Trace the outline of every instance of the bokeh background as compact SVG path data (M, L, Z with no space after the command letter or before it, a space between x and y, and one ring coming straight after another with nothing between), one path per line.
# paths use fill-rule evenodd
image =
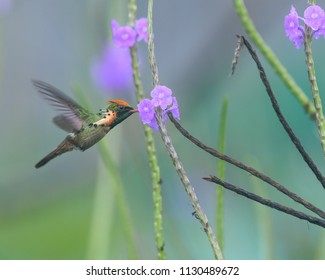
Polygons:
M83 90L94 112L103 107L106 99L121 98L136 106L134 88L122 93L102 90L92 78L91 71L94 61L100 57L104 47L110 39L110 20L115 17L122 25L127 23L127 0L68 0L64 1L50 0L1 0L0 33L0 234L0 259L125 259L132 258L126 239L123 220L110 173L104 166L96 146L85 152L74 152L60 156L37 171L33 165L62 141L66 134L53 125L51 119L57 113L37 93L30 79L39 79L54 85L75 99L73 88L77 85ZM287 186L294 192L324 209L325 205L324 191L291 143L276 118L252 60L244 49L235 76L229 77L236 40L235 35L244 33L232 2L209 0L201 1L189 0L167 1L154 1L154 30L155 48L161 83L169 86L177 97L181 113L181 123L193 134L209 145L216 146L222 99L227 95L229 102L227 125L226 153L262 171ZM325 259L325 234L324 229L264 207L226 190L225 195L225 258L230 259ZM142 124L135 114L115 129L105 138L123 186L137 256L141 259L156 259L153 223L153 208L151 180ZM168 259L212 259L213 255L203 229L192 215L193 210L162 143L159 134L155 133L156 145L163 182L162 186L165 247ZM284 35L283 20L293 3L301 16L308 1L261 1L247 0L246 5L259 31L305 92L310 96L303 50L296 50ZM215 227L216 186L200 179L216 172L217 160L190 144L168 123L171 137L211 223ZM300 105L262 58L272 86L287 119L321 170L324 170L324 160L314 122L310 120ZM296 209L304 210L282 195L238 169L226 164L226 180ZM313 43L320 93L325 91L324 38ZM145 43L140 42L139 49L144 89L148 97L152 86ZM138 17L146 17L147 1L138 0ZM325 5L325 1L318 1L319 5Z

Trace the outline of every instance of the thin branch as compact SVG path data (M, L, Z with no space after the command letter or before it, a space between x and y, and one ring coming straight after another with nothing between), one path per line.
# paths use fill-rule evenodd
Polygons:
M180 161L176 151L169 136L164 122L162 118L162 113L160 109L156 109L156 115L157 121L160 133L165 146L172 160L174 166L181 180L188 195L192 205L195 211L196 216L201 224L207 236L213 251L214 255L216 259L223 259L223 255L215 235L210 224L206 215L200 205L194 189L191 184L187 176L184 168ZM156 86L159 84L158 70L155 57L154 50L153 33L152 18L153 0L149 0L148 5L148 48L150 65L153 78L153 85Z
M240 51L241 51L243 45L243 41L241 37L238 37L238 38L235 50L234 55L232 62L231 75L234 75L235 70L239 60Z
M206 215L200 204L194 189L190 182L189 178L188 178L184 168L180 161L177 153L167 132L166 127L160 120L158 123L161 134L162 139L171 158L174 166L184 186L185 190L189 197L192 205L195 211L195 215L206 233L214 253L216 259L223 260L223 255L220 247L218 243L215 235L210 224Z
M311 158L305 150L297 136L296 136L286 120L283 115L270 85L263 67L260 62L258 57L249 42L245 38L244 36L238 36L236 37L241 37L243 41L244 45L245 45L256 64L259 71L260 76L263 83L270 99L274 110L280 122L295 146L300 153L304 160L315 175L316 177L322 185L325 190L325 179L324 177Z
M312 119L314 119L316 113L315 108L313 104L302 90L297 84L293 78L282 64L270 47L266 43L262 37L257 30L251 18L245 5L244 0L233 0L235 8L245 30L250 38L261 52L264 57L272 67L274 71L280 78L296 98L300 104L301 104Z
M148 44L149 62L153 80L153 85L155 86L159 85L159 80L158 69L157 65L154 51L153 32L153 23L152 19L153 15L153 1L151 1L149 0L148 5L148 17L147 15L148 23Z
M312 53L312 31L310 27L306 26L304 34L304 48L306 57L306 61L308 76L311 87L312 94L316 111L316 121L319 135L324 155L325 153L325 122L321 97L317 83L317 79L316 74L315 65Z
M213 182L224 187L225 188L237 193L238 194L260 203L267 206L275 209L295 217L305 220L309 222L325 228L325 220L320 219L309 215L307 215L304 213L285 206L267 199L265 199L253 193L247 191L239 187L226 182L214 176L210 176L202 179L212 182Z
M147 152L149 159L149 164L151 173L152 181L153 203L155 239L156 243L157 256L160 261L166 259L166 255L164 247L163 222L161 184L160 169L157 158L155 144L151 129L147 126L144 126L145 139L146 139ZM138 102L145 98L144 94L140 75L139 62L136 44L130 50L132 62L133 79L136 90L135 94ZM129 20L131 25L134 26L136 19L136 11L137 9L136 0L129 0Z
M325 212L315 206L292 192L282 185L269 177L253 168L248 166L243 163L212 148L206 145L199 140L193 136L176 121L173 117L171 113L167 113L170 119L181 134L188 139L197 146L213 156L223 160L249 173L267 183L275 188L289 197L293 200L299 203L319 216L325 219Z

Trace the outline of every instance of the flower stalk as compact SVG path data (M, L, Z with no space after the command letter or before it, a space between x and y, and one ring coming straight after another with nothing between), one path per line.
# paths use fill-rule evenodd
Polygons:
M289 14L285 16L284 23L285 32L290 41L294 43L295 46L298 50L303 44L305 50L307 70L308 70L308 77L310 82L312 94L316 111L316 121L324 154L325 154L325 124L321 100L317 84L314 63L312 53L312 40L313 38L317 39L322 36L325 38L325 12L319 5L309 5L304 12L304 17L299 16L294 6L292 4ZM299 24L303 21L303 25Z
M200 205L194 189L191 184L187 176L184 168L180 161L176 151L168 134L164 121L162 109L158 107L156 110L156 114L157 122L162 139L167 150L172 160L174 166L181 180L190 199L192 205L195 211L195 215L201 224L208 237L210 243L213 250L214 255L216 259L223 259L223 255L214 233L210 225L207 217ZM149 61L152 73L153 79L153 85L158 87L159 83L158 70L154 54L153 31L152 19L153 1L149 0L148 5L148 43ZM172 112L166 113L172 116Z
M304 46L306 58L306 62L308 73L308 77L310 82L312 94L316 110L316 120L321 143L324 155L325 155L325 123L321 100L317 83L315 68L314 62L312 54L312 31L310 27L306 27L304 34Z
M224 214L224 188L218 185L216 191L216 198L217 202L216 209L216 223L217 227L216 227L218 239L221 249L225 248L224 247ZM222 105L219 132L218 149L221 153L225 153L226 131L226 123L228 107L228 100L225 96ZM218 178L225 180L225 162L221 160L218 160L217 165L217 172Z
M151 171L153 190L154 218L155 240L156 240L157 256L159 260L167 259L164 248L163 225L162 214L162 204L161 185L160 170L156 153L155 145L151 129L147 126L144 126L145 137L147 146L147 151L149 159L149 164ZM131 58L132 60L133 78L136 90L136 96L138 103L145 97L143 91L140 73L138 56L137 55L137 49L136 44L130 48ZM131 26L134 26L136 21L136 11L137 9L136 0L129 0L129 21Z
M303 91L297 84L293 78L288 72L271 49L266 43L258 32L253 22L250 17L243 0L233 0L234 5L237 11L237 13L247 33L256 46L261 52L265 58L269 63L275 72L282 80L286 86L292 93L299 102L304 108L311 118L315 119L316 109L312 103Z

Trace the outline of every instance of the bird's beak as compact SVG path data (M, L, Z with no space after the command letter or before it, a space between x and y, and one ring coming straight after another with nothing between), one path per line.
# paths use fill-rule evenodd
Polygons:
M138 110L138 109L134 109L129 111L132 113L140 112Z

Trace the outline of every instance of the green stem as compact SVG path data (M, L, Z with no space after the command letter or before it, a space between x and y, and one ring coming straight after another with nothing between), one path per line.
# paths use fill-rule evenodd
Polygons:
M181 162L171 140L170 136L169 136L165 125L162 119L161 112L158 113L157 121L163 142L172 160L174 166L184 186L185 190L189 197L191 204L195 211L195 216L201 224L207 236L213 251L215 258L221 260L224 258L222 252L215 235L210 224L206 215L200 204L198 199L194 188L191 184L189 179Z
M206 233L216 259L223 259L223 255L214 233L211 227L207 217L200 205L194 189L191 184L187 176L184 168L180 161L172 142L169 136L164 122L162 117L162 113L161 109L157 109L156 112L157 121L161 136L165 146L172 160L174 166L185 188L185 190L188 195L192 205L195 211L195 215L201 224L205 232ZM158 71L154 53L153 30L152 20L153 0L149 0L148 5L148 42L149 60L152 74L153 78L153 83L155 87L159 84Z
M147 146L147 150L152 177L153 193L154 215L154 222L155 236L157 251L157 257L161 260L166 259L166 256L164 248L163 225L162 212L162 199L160 182L161 182L160 174L160 170L156 153L155 145L151 129L147 126L144 126L145 137ZM132 61L133 77L134 82L136 89L136 95L138 103L145 98L141 81L139 65L139 62L137 54L137 50L136 45L130 49ZM135 25L136 13L137 8L136 4L136 0L129 0L129 21L132 27Z
M126 244L128 248L129 255L131 259L138 259L137 249L135 245L134 236L135 236L130 213L127 202L126 197L121 179L119 175L118 169L111 156L106 142L100 141L98 144L100 154L107 169L112 183L112 184L109 186L113 188L116 195L118 207L122 217L121 222L123 226L126 237ZM78 98L85 107L90 107L88 102L83 92L80 87L76 86L74 89L74 93L76 94Z
M216 191L217 199L216 215L217 235L221 250L223 250L224 246L224 229L223 231L224 225L224 188L218 184ZM221 153L225 153L226 125L227 114L228 104L228 100L226 96L225 96L223 101L221 113L221 117L219 130L218 149ZM225 176L225 164L223 160L218 160L218 167L217 174L220 179L224 180Z
M155 86L159 85L159 80L157 63L156 62L154 50L153 33L153 22L152 18L153 14L152 9L153 11L153 1L149 0L148 5L148 17L147 15L148 21L148 44L149 62L150 66L153 80L153 85Z
M132 224L132 219L130 213L129 207L127 205L126 195L118 171L117 167L113 161L108 148L107 142L100 141L98 147L99 145L99 150L103 161L106 167L110 172L112 182L112 186L116 195L117 201L121 215L125 234L126 236L126 243L131 259L139 259L135 243L134 236L135 236L134 231Z
M281 63L274 53L266 43L258 32L251 19L246 8L243 0L232 0L235 6L239 17L247 33L251 39L272 67L273 69L296 98L302 105L311 117L315 118L316 111L314 106L302 90L296 83L285 67Z
M311 28L306 26L305 31L304 45L305 51L307 68L308 72L308 77L310 82L312 94L316 111L316 119L317 125L322 147L323 148L323 152L325 155L325 123L321 99L319 93L316 76L314 62L312 54L312 33Z
M111 184L111 179L107 171L107 168L102 165L98 168L97 182L95 186L94 198L92 214L89 237L89 241L87 253L86 258L91 260L96 259L101 260L108 259L113 256L109 254L110 252L110 242L112 238L113 230L113 222L116 216L116 193L114 192L114 188L107 187L107 185Z
M274 239L274 230L270 208L261 206L258 202L254 207L256 217L257 221L256 225L259 232L257 233L262 237L258 239L260 239L259 246L264 255L263 259L267 259L270 260L274 259L274 246L275 248ZM257 178L252 176L250 179L251 180L254 192L261 197L268 198L268 190L264 189L260 182ZM250 161L252 162L251 166L259 166L259 162L255 159L253 157Z

